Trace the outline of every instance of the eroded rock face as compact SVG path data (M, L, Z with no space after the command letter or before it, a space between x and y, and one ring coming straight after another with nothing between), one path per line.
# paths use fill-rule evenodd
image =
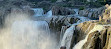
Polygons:
M54 31L54 30L57 31L61 31L62 26L69 26L74 23L76 23L79 19L74 17L62 16L56 16L52 17L52 18L49 23L49 27Z
M111 41L110 43L111 39L110 33L111 35L110 31L111 33L111 25L105 25L102 24L103 27L104 26L104 29L100 31L95 31L89 34L88 39L87 37L87 42L83 45L82 49L110 49L111 47L110 48L111 44ZM71 43L75 43L73 44L71 44L71 48L80 41L84 39L89 32L93 29L95 25L101 25L101 24L97 23L100 21L90 21L82 23L78 25L77 25L74 33L73 36ZM73 46L72 47L72 45L73 45Z
M107 32L107 36L105 45L103 49L111 49L111 27L109 27Z
M52 10L53 15L66 15L75 14L74 10L72 10L68 8L56 6L54 6L53 5Z
M111 42L111 37L109 32L110 32L111 27L109 27L105 29L100 32L96 31L90 34L88 39L86 40L88 40L83 47L83 49L111 49L111 44L110 40Z
M73 37L72 37L71 45L70 48L72 49L74 45L77 44L80 40L83 40L90 30L92 30L95 25L95 23L94 22L96 22L96 21L93 21L91 22L91 21L87 21L87 22L81 23L79 25L76 26L75 30L74 30ZM92 23L93 22L93 23Z
M98 19L100 15L102 15L104 13L105 7L103 6L104 7L96 8L91 8L93 9L90 8L82 10L79 11L79 15L91 18L96 19Z

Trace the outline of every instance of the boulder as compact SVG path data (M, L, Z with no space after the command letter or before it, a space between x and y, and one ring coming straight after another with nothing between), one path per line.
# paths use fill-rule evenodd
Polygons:
M54 31L54 30L59 31L61 31L62 26L65 26L70 25L77 22L79 19L79 18L72 17L66 16L53 16L50 21L49 23L49 27Z
M74 10L72 10L68 8L58 6L54 6L53 5L52 10L53 15L66 15L75 14Z

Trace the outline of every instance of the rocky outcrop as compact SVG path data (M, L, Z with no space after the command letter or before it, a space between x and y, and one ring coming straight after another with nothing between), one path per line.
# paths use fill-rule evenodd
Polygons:
M79 15L87 17L94 19L98 19L100 15L102 15L104 13L105 7L102 7L98 8L90 8L82 10L79 11Z
M59 43L61 39L62 38L64 33L65 33L66 29L70 27L71 24L75 23L80 19L78 18L67 16L54 16L50 19L49 23L49 27L51 32L56 34L54 35L57 35L57 39Z
M99 32L100 31L96 31L90 34L88 40L87 38L88 41L84 44L83 49L111 49L110 45L111 46L110 40L111 42L111 37L109 31L110 33L111 29L110 31L111 27L109 26L104 26L107 27L103 30Z
M54 6L53 5L52 10L53 15L66 15L75 14L74 10L72 10L68 8L58 6Z
M105 9L105 11L101 17L100 15L99 21L104 22L110 24L111 24L111 5L106 5L107 9Z
M53 16L50 21L49 24L49 28L50 26L51 30L55 31L53 30L57 31L61 31L62 26L69 26L74 23L76 23L79 19L74 17L64 16Z
M71 48L72 49L73 45L74 47L75 45L76 44L80 41L87 37L86 35L88 35L87 41L85 43L82 47L82 49L111 49L111 24L110 26L111 19L110 21L111 17L110 18L111 11L110 13L111 7L110 9L111 6L107 6L109 5L105 6L108 8L106 9L104 14L98 18L100 19L98 20L88 21L80 24L76 26L75 31L74 29L73 37L71 43L74 43L70 45L72 46L70 46ZM96 28L94 29L95 24L96 25L101 25L103 27L102 30L97 30L99 28ZM101 26L100 28L101 29Z
M100 31L96 30L98 31L92 31L94 32L90 33L87 39L87 41L83 46L82 48L85 49L110 49L111 47L110 48L111 44L111 41L110 43L111 39L110 33L111 29L110 31L111 27L111 25L105 25L97 23L100 21L89 21L87 22L82 23L78 25L77 25L75 30L74 31L73 37L71 43L74 43L72 44L71 45L71 49L72 49L75 44L76 44L80 41L84 39L89 32L93 29L95 25L100 25L104 26L104 29Z

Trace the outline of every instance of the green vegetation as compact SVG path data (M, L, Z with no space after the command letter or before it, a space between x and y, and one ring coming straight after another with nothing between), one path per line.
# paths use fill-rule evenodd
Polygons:
M78 9L80 10L84 10L85 9L84 6L82 6Z
M51 2L56 2L58 0L51 0Z

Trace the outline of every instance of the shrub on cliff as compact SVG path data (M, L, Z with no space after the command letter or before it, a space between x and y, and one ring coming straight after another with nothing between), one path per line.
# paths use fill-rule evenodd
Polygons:
M80 10L84 10L84 7L82 6L78 9Z

